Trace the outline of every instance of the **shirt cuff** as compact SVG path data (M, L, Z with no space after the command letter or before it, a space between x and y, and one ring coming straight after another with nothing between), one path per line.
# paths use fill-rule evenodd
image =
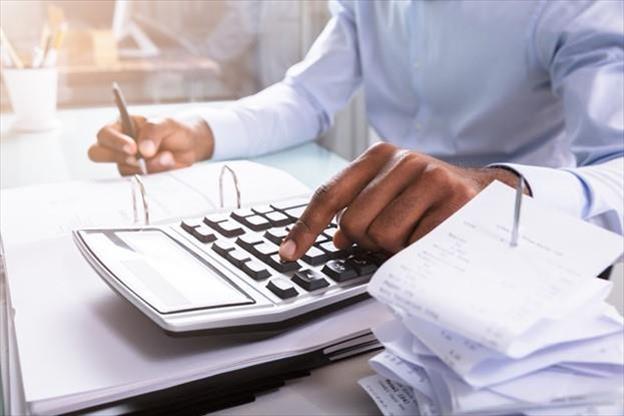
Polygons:
M573 173L567 170L509 163L492 164L488 167L493 167L500 166L507 167L523 175L530 187L534 199L579 218L584 218L585 211L587 204L586 192L582 181Z
M212 132L214 139L214 150L212 159L219 160L224 160L245 157L249 154L250 145L248 137L244 126L237 114L232 110L226 108L222 109L208 108L210 109L202 109L199 116L207 122Z

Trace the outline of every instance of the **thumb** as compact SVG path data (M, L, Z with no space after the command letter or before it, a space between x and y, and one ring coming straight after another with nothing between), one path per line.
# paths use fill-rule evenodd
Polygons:
M173 130L173 124L170 119L146 119L139 129L137 140L139 152L144 158L150 158L156 155L160 149L161 143Z

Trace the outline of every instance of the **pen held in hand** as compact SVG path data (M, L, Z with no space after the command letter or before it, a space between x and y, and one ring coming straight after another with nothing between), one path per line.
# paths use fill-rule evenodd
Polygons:
M134 123L128 112L126 102L120 88L115 81L112 86L115 102L119 112L122 129L122 132L132 138L137 143L137 136ZM142 175L148 172L147 171L144 159L138 151L137 157Z

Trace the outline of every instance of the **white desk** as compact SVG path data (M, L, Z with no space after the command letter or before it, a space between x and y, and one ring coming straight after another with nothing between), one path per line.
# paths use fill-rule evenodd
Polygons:
M12 115L0 115L0 186L3 188L72 180L117 177L118 173L113 165L94 164L87 159L87 149L94 140L97 129L117 116L116 109L104 108L60 111L59 116L63 126L61 130L39 134L22 134L11 131ZM373 354L369 354L340 362L314 371L310 377L294 380L279 390L259 396L256 402L228 409L221 413L230 415L279 414L287 415L350 414L379 414L377 408L364 392L356 383L359 378L372 373L366 361ZM345 160L314 143L304 145L254 159L255 161L286 170L313 189L347 164ZM166 114L187 109L192 105L137 106L131 109L134 113L149 114Z

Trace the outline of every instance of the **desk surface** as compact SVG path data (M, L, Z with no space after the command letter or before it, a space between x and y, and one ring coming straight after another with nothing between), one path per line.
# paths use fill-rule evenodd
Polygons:
M87 158L87 149L94 139L98 128L116 117L116 110L110 107L92 109L66 110L58 112L63 127L57 131L34 134L17 133L11 130L12 114L0 114L0 187L4 188L73 180L109 178L119 176L114 166L91 163ZM315 371L308 377L292 381L277 391L261 395L255 402L225 410L220 413L228 415L282 414L286 415L351 414L379 414L377 408L357 384L358 379L372 373L366 361L373 354L369 354L342 361ZM314 143L310 143L277 153L255 158L255 161L286 170L313 189L347 164L345 160ZM187 109L193 105L135 106L132 111L143 114L167 114Z

